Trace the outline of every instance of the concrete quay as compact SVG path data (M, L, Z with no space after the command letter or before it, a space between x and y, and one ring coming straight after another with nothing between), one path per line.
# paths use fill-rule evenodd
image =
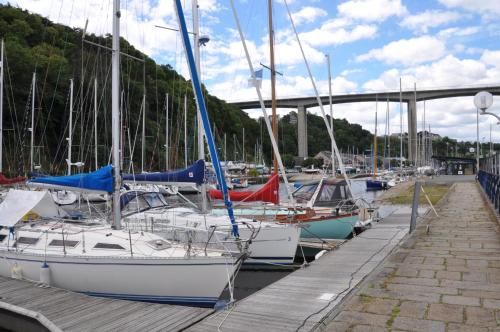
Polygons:
M500 331L500 237L498 220L482 193L482 189L473 181L456 183L440 203L437 210L439 217L429 215L419 223L416 230L401 247L397 250L368 278L359 287L331 316L328 323L319 328L324 331L481 331Z

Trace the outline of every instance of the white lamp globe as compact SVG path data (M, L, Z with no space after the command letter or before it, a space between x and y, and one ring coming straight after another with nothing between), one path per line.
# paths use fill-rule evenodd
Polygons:
M481 91L474 96L474 103L477 108L484 112L487 109L491 106L493 102L493 98L492 94L486 91Z

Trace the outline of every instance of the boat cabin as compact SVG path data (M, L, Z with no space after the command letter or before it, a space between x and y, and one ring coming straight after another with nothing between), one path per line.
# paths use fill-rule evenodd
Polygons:
M140 212L143 212L151 209L167 207L168 204L162 194L157 192L150 192L132 191L121 194L120 201L122 215L125 216Z
M336 179L330 180L322 179L322 180L306 183L299 187L293 194L295 201L300 204L305 204L309 207L335 207L352 198L347 187L347 184L345 180Z

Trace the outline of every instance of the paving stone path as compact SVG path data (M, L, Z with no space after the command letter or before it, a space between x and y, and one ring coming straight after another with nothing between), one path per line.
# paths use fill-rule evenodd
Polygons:
M324 330L329 331L452 331L500 331L500 234L497 220L481 196L480 187L474 182L456 183L438 208L439 217L430 216L419 224L415 232L402 247L391 256L377 275L364 283L354 296L347 301L342 309Z

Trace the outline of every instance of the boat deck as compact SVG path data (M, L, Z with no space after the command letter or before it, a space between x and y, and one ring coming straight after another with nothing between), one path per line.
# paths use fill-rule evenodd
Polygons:
M409 228L411 208L393 212L393 214L363 233L322 256L307 267L296 271L276 282L240 301L229 311L217 312L186 330L191 331L213 331L219 328L223 331L306 331L319 327L340 301L355 288L360 281L380 265L381 261L385 259L400 242L408 232Z
M161 330L176 331L181 330L199 321L212 313L213 309L200 308L109 299L93 297L52 287L43 288L34 283L4 277L0 277L0 316L1 326L10 330L35 331L89 331L93 330L104 331L157 331ZM33 319L27 319L30 315Z

